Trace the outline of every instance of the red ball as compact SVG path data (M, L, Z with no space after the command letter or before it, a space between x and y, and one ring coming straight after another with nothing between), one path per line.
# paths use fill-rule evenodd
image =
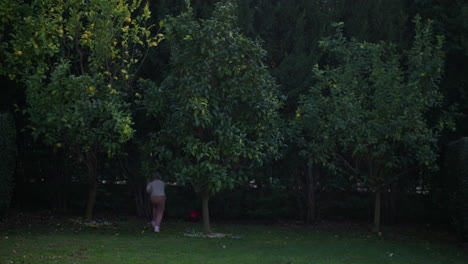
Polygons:
M193 222L197 222L199 219L199 213L196 211L193 211L189 212L189 220Z

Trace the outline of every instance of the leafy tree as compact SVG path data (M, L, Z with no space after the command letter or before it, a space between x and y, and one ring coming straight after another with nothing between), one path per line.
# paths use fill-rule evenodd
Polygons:
M192 8L178 16L168 18L166 22L167 37L171 50L171 72L159 87L154 86L146 101L150 113L154 115L160 127L160 131L154 134L151 151L152 157L159 162L156 166L163 167L167 173L173 174L175 180L182 183L191 184L202 199L204 232L210 233L208 202L211 195L225 188L233 187L252 164L261 162L277 153L281 137L278 112L281 102L278 95L278 88L262 62L265 54L259 43L244 36L235 26L235 5L229 1L220 1L211 18L204 20L195 20Z
M111 156L118 152L121 144L131 138L133 133L131 116L124 96L131 91L131 82L139 66L144 50L151 46L156 46L162 38L161 34L155 36L145 24L150 16L148 5L141 6L141 1L112 0L72 1L43 1L37 0L23 5L16 10L17 16L23 18L11 24L11 33L8 40L1 45L4 61L1 72L25 85L27 104L26 111L29 115L32 125L33 135L37 137L41 136L46 144L65 149L87 169L89 192L85 217L89 220L92 216L97 189L97 175L98 159L101 153Z
M438 86L442 73L444 54L442 50L443 37L433 37L431 26L433 22L421 23L418 16L415 20L416 33L412 48L402 54L394 46L383 43L358 42L354 39L349 40L342 35L343 23L336 23L337 31L336 35L321 42L321 46L332 55L331 59L336 60L338 66L321 68L317 64L314 68L315 83L305 95L301 97L293 125L296 129L296 137L308 157L315 163L322 164L333 169L339 165L347 168L358 183L371 189L375 194L374 231L380 231L380 196L388 184L420 167L431 167L437 157L436 144L439 132L452 123L441 112L443 99Z
M321 39L332 34L335 30L331 27L332 21L344 21L347 26L344 35L353 36L360 40L373 41L392 41L407 48L412 33L411 16L407 0L332 0L328 1L316 0L292 0L288 1L276 0L265 1L255 0L238 0L240 8L239 15L240 27L249 36L255 37L259 36L264 42L263 46L267 52L267 64L273 77L277 80L281 90L287 97L282 113L287 116L294 116L298 101L299 95L304 93L313 82L313 77L310 73L310 66L319 63L326 63L327 57L318 44ZM340 188L347 188L347 182L323 169L319 169L316 164L311 164L306 157L300 156L296 159L292 158L299 152L300 148L291 137L289 142L282 159L276 162L280 168L296 167L297 169L283 173L277 170L278 174L267 176L286 181L292 176L295 182L300 184L299 191L295 192L298 196L299 208L306 208L305 219L309 224L317 220L320 195L317 193L331 185L338 189L337 183L341 184Z

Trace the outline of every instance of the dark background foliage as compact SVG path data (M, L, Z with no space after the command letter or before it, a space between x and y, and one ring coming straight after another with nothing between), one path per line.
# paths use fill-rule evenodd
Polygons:
M435 35L445 35L444 51L446 56L443 78L440 85L446 105L456 106L460 114L456 120L456 130L442 133L439 138L441 154L438 163L440 170L435 173L428 172L422 177L407 177L395 183L398 191L383 193L383 224L431 222L448 228L451 223L462 239L466 239L466 208L467 180L466 139L458 140L468 136L468 65L468 2L461 0L448 1L428 0L333 0L329 1L315 0L237 0L238 10L237 25L244 34L252 39L259 39L267 54L264 63L280 87L281 92L287 99L280 113L284 119L293 118L296 113L298 99L313 83L311 71L315 64L337 64L319 48L319 41L334 33L332 22L344 21L344 35L359 41L393 43L401 50L407 49L413 41L414 25L411 21L419 13L423 19L433 19ZM211 212L214 219L274 220L283 219L315 222L322 220L370 221L372 214L372 197L367 190L350 182L347 172L333 174L323 168L314 168L316 195L312 206L308 198L311 190L308 186L308 165L295 142L285 135L286 144L280 159L255 169L255 178L244 184L216 194L211 200ZM1 76L0 112L9 112L15 125L2 120L2 127L16 127L15 132L5 137L11 140L16 135L16 167L10 182L8 173L1 175L1 187L12 191L11 208L16 211L45 209L68 213L83 210L85 203L85 182L82 169L62 150L46 146L31 137L28 117L22 110L26 107L24 87ZM147 200L142 192L148 170L138 161L149 132L160 129L155 118L147 116L139 102L131 104L136 133L133 139L124 146L127 156L105 159L99 166L98 178L100 183L96 207L97 211L113 211L148 216ZM138 76L160 84L168 74L171 50L167 42L162 42L157 49L151 49ZM167 217L185 218L189 210L200 210L198 198L189 186L168 186ZM176 16L186 9L185 1L151 0L152 19L155 24L169 16ZM191 4L196 18L209 19L217 1L193 0ZM2 24L1 41L8 40L9 31L7 18ZM308 218L309 210L315 210L314 220ZM2 171L11 169L2 163ZM15 151L11 150L7 155L10 159Z

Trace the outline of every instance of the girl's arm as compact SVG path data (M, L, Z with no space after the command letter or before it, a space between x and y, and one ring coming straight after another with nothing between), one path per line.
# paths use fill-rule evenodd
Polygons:
M152 191L152 188L150 184L148 183L146 187L146 191L149 195Z

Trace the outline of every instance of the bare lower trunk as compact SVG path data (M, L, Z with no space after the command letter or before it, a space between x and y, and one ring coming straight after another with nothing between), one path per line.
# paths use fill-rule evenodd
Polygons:
M317 216L316 211L317 213L316 206L316 187L315 185L316 181L315 177L316 171L314 169L312 164L308 164L306 173L305 177L306 191L307 213L306 218L306 222L309 224L313 224L316 222Z
M152 216L152 209L150 201L145 187L146 185L146 179L141 175L137 173L138 169L137 169L130 164L128 160L120 160L120 164L123 172L126 178L134 199L135 203L136 215L141 217L145 217L151 220Z
M381 223L382 195L382 191L383 187L381 182L380 182L382 170L383 167L378 163L374 161L370 160L369 161L369 175L374 181L375 192L374 213L374 221L373 232L378 233L380 233Z
M201 191L202 207L203 228L203 232L206 234L210 234L212 233L210 225L209 214L209 189L206 188L205 190Z
M376 190L375 194L375 198L374 217L374 223L373 232L377 233L380 232L381 224L381 192L380 188Z
M89 152L87 156L87 161L86 159L87 166L88 172L87 170L88 176L88 198L86 206L85 217L85 221L90 221L92 218L96 200L98 183L97 182L97 158L95 154L96 153Z
M94 208L96 199L97 191L97 182L90 182L90 184L88 192L88 198L86 206L85 220L88 221L92 220Z
M134 198L135 198L136 212L137 216L149 218L153 217L152 216L152 209L150 201L145 191L144 185L141 185L141 188L133 188Z
M68 208L69 187L69 183L70 179L68 158L66 157L64 153L60 152L54 157L55 164L54 168L60 168L53 170L50 174L54 177L52 184L54 184L53 191L53 195L52 208L55 212L59 212L66 213Z
M128 142L125 146L125 151L129 154L125 156L122 155L118 157L119 166L123 175L127 181L135 202L136 215L140 217L144 217L150 219L152 218L152 208L148 194L146 193L146 189L147 179L144 175L139 172L141 171L140 164L140 152L141 152L135 142Z
M305 198L306 197L304 189L305 184L303 179L305 179L305 173L303 168L302 167L296 171L296 176L294 177L295 183L295 190L294 190L298 211L298 215L300 220L306 220L307 216L307 213L306 206L303 206Z

